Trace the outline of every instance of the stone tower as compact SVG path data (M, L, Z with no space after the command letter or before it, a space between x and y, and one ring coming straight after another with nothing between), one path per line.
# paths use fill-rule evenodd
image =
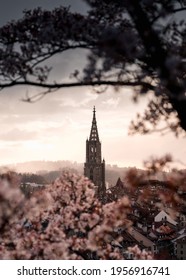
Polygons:
M97 187L98 185L98 196L100 200L104 201L105 194L106 190L105 183L105 163L104 158L102 161L101 150L101 141L100 143L98 132L96 118L96 112L95 107L94 105L93 112L93 117L91 130L89 139L86 140L86 161L84 165L84 175L90 179Z

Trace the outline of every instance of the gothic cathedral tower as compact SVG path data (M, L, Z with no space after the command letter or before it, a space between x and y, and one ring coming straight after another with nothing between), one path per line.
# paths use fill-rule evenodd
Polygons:
M96 116L95 106L94 105L93 112L93 117L91 130L89 139L86 140L86 161L84 165L84 175L90 179L97 187L98 185L98 196L103 202L104 200L106 190L105 183L105 163L104 158L102 162L101 151L101 143L99 139L98 131L97 127Z

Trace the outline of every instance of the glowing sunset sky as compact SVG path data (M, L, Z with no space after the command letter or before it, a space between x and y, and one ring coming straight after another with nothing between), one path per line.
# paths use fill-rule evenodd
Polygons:
M166 153L171 153L175 159L185 162L186 150L186 139L181 137L177 139L171 134L162 137L160 134L153 134L146 136L128 136L128 127L131 119L135 117L137 112L143 112L148 98L142 98L138 104L133 104L131 100L132 94L132 89L128 88L124 88L119 92L114 92L111 87L106 93L98 95L94 93L90 87L82 88L63 89L49 95L37 103L29 104L21 101L21 98L27 93L31 95L42 90L40 89L25 87L15 87L0 92L0 123L1 127L0 136L0 165L35 160L70 160L80 162L84 162L85 158L85 142L90 132L92 117L92 111L94 104L96 107L96 114L100 140L102 143L102 153L107 163L123 166L136 166L141 167L143 160L152 155L156 155L160 156ZM4 25L7 21L21 17L21 11L26 8L33 8L39 6L50 9L64 4L67 6L72 3L72 9L83 13L87 7L80 1L34 1L16 0L15 3L11 0L6 0L6 3L0 3L0 25ZM58 56L53 59L55 67L53 75L58 77L62 76L68 78L73 69L81 68L84 62L85 54L80 51L76 51L76 53L67 52L62 64L58 63Z

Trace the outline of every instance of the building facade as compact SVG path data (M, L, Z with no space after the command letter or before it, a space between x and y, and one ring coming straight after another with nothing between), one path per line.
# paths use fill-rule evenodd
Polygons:
M103 202L105 195L106 191L105 182L105 163L104 158L102 161L101 148L101 143L99 139L99 136L97 127L96 116L96 111L94 106L93 111L93 116L91 129L89 139L86 140L86 161L84 165L84 175L90 179L98 188L98 196Z

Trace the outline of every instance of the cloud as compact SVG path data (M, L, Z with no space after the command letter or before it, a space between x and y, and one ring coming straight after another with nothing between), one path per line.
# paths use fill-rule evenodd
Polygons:
M17 129L16 128L14 129L7 131L9 132L4 133L0 133L0 137L1 141L10 141L8 142L21 141L19 140L23 141L33 139L37 139L37 137L38 137L36 132Z

